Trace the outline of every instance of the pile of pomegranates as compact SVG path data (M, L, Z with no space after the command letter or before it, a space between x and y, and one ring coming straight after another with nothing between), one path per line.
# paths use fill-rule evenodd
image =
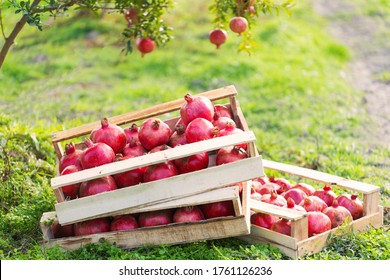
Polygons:
M278 178L263 176L265 177L257 178L252 181L251 198L257 200L287 208L308 213L308 236L310 237L327 231L331 229L360 218L363 216L363 202L359 200L358 195L344 194L336 194L330 185L326 185L322 188L317 189L312 185L305 183L301 183L293 184L285 178ZM253 212L251 216L251 223L258 226L287 235L291 235L291 221L268 214Z

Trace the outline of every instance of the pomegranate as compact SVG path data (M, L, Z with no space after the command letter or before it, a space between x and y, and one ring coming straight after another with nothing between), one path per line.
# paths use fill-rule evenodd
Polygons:
M136 185L143 182L143 180L144 168L140 167L142 168L137 168L127 171L121 173L115 174L112 175L116 183L117 187L118 188L122 188ZM118 154L117 153L115 161L120 161L125 160L130 158L134 158L135 157L131 155L125 156Z
M135 229L139 227L138 224L137 220L134 216L130 214L125 214L127 215L123 215L116 217L114 217L110 224L110 231L115 231L130 230Z
M79 193L79 197L84 197L93 195L104 192L115 190L117 189L116 183L113 177L111 176L106 176L102 177L83 182L80 184Z
M168 145L172 147L174 147L178 145L183 145L187 144L185 133L186 126L183 124L178 124L177 126L176 124L175 130L171 136L168 142Z
M111 147L115 154L122 152L127 142L126 135L124 131L121 127L114 124L109 124L108 119L104 117L101 121L101 127L98 127L91 131L90 138L92 142L97 143L104 143Z
M210 203L204 204L200 206L203 213L206 218L207 219L219 217L229 216L233 216L235 215L234 208L232 201L229 200L227 201L214 202Z
M75 145L71 142L72 143L67 143L65 146L65 152L64 154L61 158L59 164L59 172L61 173L67 166L72 165L79 166L81 170L82 166L79 160L80 155L84 152L82 150L76 149Z
M122 154L125 156L130 156L130 155L135 157L144 155L148 153L148 150L138 141L134 138L130 140L130 141L125 147L123 150Z
M138 136L141 143L145 148L145 149L150 150L159 145L167 144L173 132L168 125L161 120L157 118L151 118L144 121L141 126L139 130Z
M153 153L166 150L168 149L172 149L173 148L166 144L162 144L164 145L160 145L155 147L149 151L149 153Z
M344 207L343 206L339 206L337 200L335 199L332 204L332 206L329 206L322 211L322 212L330 218L331 222L331 227L333 228L337 227L341 225L346 221L350 222L354 219L353 218L350 212Z
M141 57L142 57L146 56L144 55L151 52L155 49L155 42L150 38L140 38L136 40L136 45L137 49L141 52Z
M94 143L88 138L87 137L84 141L87 147L80 156L80 162L84 170L85 169L92 168L94 167L101 166L101 165L113 162L115 158L115 154L112 148L106 144L104 143Z
M295 204L295 201L291 198L287 198L287 208L303 212L307 212L302 206Z
M232 17L230 21L229 26L232 31L241 35L241 33L245 31L248 27L248 22L246 18L244 17Z
M309 196L313 195L315 191L315 189L312 185L305 183L298 183L291 188L294 188L300 189L302 190Z
M305 198L304 198L299 205L303 207L307 212L318 211L322 212L326 207L328 207L326 203L320 198L316 196L309 196Z
M287 207L287 202L285 198L281 195L277 194L277 192L273 190L270 190L272 191L268 194L266 194L262 195L261 200L263 202L268 203L279 206L283 207Z
M221 117L226 117L230 119L233 119L233 114L232 114L230 109L225 105L219 104L215 104L214 107L214 112L215 112L214 116L214 120L216 120Z
M185 132L185 135L187 143L192 143L196 142L210 139L218 136L219 130L218 128L213 126L213 125L210 121L203 118L197 118L193 120L187 125Z
M56 238L60 238L74 236L74 225L72 224L63 226L57 222L54 222L54 223L50 225L51 232L53 233L55 239Z
M302 190L297 188L293 188L287 191L282 194L285 199L291 198L294 200L295 204L300 204L303 199L307 197L307 194Z
M259 212L257 213L252 214L250 218L251 224L253 224L263 228L270 229L274 223L276 223L279 219L278 217L268 214Z
M137 144L138 141L139 143L138 136L139 128L137 124L133 123L131 126L124 129L124 132L126 136L127 143L133 142L132 141L133 137L134 138Z
M212 44L215 44L217 49L219 49L222 44L225 43L225 42L227 38L227 33L225 30L219 29L213 29L209 34L209 39Z
M228 123L234 123L234 126L236 126L236 124L231 118L223 116L213 120L212 123L215 127L217 127L221 130L222 130L226 127Z
M191 172L204 169L208 167L209 163L209 156L207 152L203 152L197 154L191 155L187 157L176 159L175 158L174 163L178 170L179 174L182 174Z
M341 194L343 195L339 195L336 199L338 203L338 205L345 207L351 214L354 220L361 218L363 215L363 202L359 200L358 195L352 194Z
M257 200L257 201L261 201L261 199L262 195L260 193L256 192L252 192L250 196L250 199Z
M269 177L270 182L275 183L281 186L282 187L278 190L278 194L280 194L287 191L288 190L292 188L292 183L291 185L290 181L284 178L276 178L272 176Z
M80 183L75 183L77 184L73 184L61 187L64 194L65 198L73 199L77 198L79 191ZM82 168L75 165L69 165L62 171L60 175L63 176L61 175L71 174L77 172L81 170L81 169Z
M138 220L138 223L140 227L148 227L169 224L173 222L172 211L169 209L165 210L159 210L140 213Z
M270 230L283 234L290 236L291 236L291 221L287 219L282 218L280 219L271 225Z
M258 190L259 193L262 194L262 195L271 193L272 190L278 192L278 191L280 188L281 187L277 184L269 182L269 183L262 184Z
M173 215L173 222L177 223L186 222L191 222L195 221L204 220L205 218L203 213L200 208L201 207L195 206L186 206L188 207L183 207L176 209Z
M144 173L143 178L143 182L149 182L158 180L175 176L179 174L179 173L175 165L172 161L167 161L169 162L164 162L148 166L145 170Z
M261 177L260 177L253 179L259 182L263 185L270 182L268 177L267 176L263 176Z
M105 217L103 218L98 218L81 222L77 223L74 224L74 235L76 236L80 236L98 233L108 232L110 229L110 219Z
M197 118L202 118L207 120L211 122L214 120L214 106L211 100L204 96L194 96L188 93L184 97L185 103L181 106L180 110L180 114L181 120L184 125L188 125L192 121Z
M259 192L261 187L262 187L261 183L255 180L251 180L250 185L251 183L251 193L257 193L261 194Z
M125 19L128 24L129 27L134 24L137 24L139 22L138 19L138 12L136 8L131 8L124 11L124 15Z
M314 235L322 233L331 229L331 221L329 217L323 213L318 211L311 211L313 212L308 212L308 236L310 237Z
M317 190L312 194L315 196L317 196L323 200L329 206L331 206L333 202L333 200L337 198L337 195L332 191L332 187L329 185L325 185L322 190Z
M225 147L218 149L216 156L216 165L220 165L229 163L234 162L238 160L244 159L248 157L246 151L239 146L227 146L229 147Z
M227 123L224 129L220 130L219 134L218 135L219 137L224 136L230 135L238 133L242 133L245 132L241 129L237 128L235 122L232 121ZM246 150L247 146L247 143L241 143L243 144L239 144L239 146Z

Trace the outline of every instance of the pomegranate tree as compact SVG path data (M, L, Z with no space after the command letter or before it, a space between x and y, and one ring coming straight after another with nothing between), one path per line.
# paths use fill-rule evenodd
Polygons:
M151 118L144 121L141 126L139 130L138 136L139 140L146 150L150 150L159 145L167 144L173 132L169 126L164 122L158 118Z
M112 163L115 159L115 153L111 147L104 143L93 143L89 138L85 138L84 142L87 148L83 152L80 156L80 162L83 168L86 169L95 167L103 165L108 163Z
M209 39L212 44L216 45L216 48L219 49L222 44L227 40L227 33L225 30L221 29L215 29L211 31L210 31L209 35Z
M121 153L125 146L127 142L126 135L124 131L121 127L114 124L110 124L107 118L103 118L101 121L101 126L96 128L91 131L90 138L92 142L97 143L104 143L111 147L115 153Z

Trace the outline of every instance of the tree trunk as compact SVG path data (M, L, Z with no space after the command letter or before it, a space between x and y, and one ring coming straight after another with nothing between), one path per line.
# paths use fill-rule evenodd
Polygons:
M16 24L10 35L6 38L5 37L5 42L0 52L0 69L1 69L5 59L11 47L14 43L15 39L22 29L26 23L27 21L27 17L25 14ZM34 1L31 6L31 10L35 8L39 3L42 0L34 0Z

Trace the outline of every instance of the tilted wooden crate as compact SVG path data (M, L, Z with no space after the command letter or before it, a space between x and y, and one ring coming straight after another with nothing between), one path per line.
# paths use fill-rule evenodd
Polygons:
M308 218L307 213L280 207L251 199L249 203L252 211L270 214L286 219L291 220L291 236L284 235L255 225L251 225L251 234L239 238L251 243L268 243L280 248L283 253L292 258L296 259L305 255L309 255L320 251L328 244L330 235L335 234L342 233L346 231L362 232L367 230L369 226L377 227L383 225L383 208L379 205L380 197L380 188L376 186L313 170L287 164L267 160L263 160L263 166L265 170L274 170L307 179L335 186L361 194L363 198L364 213L362 217L348 224L341 226L320 234L308 238Z
M228 86L223 88L206 92L201 94L213 101L230 100L225 105L231 109L237 126L243 129L245 133L232 135L184 145L159 152L108 164L74 173L53 178L51 183L57 199L56 211L44 214L41 221L41 226L47 244L60 244L64 247L75 248L83 245L87 239L94 242L102 237L128 248L145 244L162 244L188 242L195 240L209 239L240 235L249 233L249 210L246 206L248 190L245 186L241 199L235 184L263 176L262 159L257 153L255 145L255 136L249 129L236 98L237 92L234 86ZM144 228L118 233L104 233L86 237L72 237L53 240L47 222L56 219L62 226L100 217L109 217L125 214L190 205L197 205L224 200L232 200L235 208L235 217L208 220L192 224L168 225L152 229ZM144 183L134 186L67 201L64 197L61 187L72 184L119 173L139 167L154 164L203 152L209 152L212 159L216 150L222 147L235 145L244 142L248 143L248 158L235 162L218 166L211 165L206 169L152 182ZM178 111L183 104L184 98L173 101L151 107L143 110L109 118L109 122L120 125L142 121L152 117L159 116L173 129L179 117ZM53 143L59 161L63 154L62 142L71 140L77 137L88 135L95 127L100 126L99 122L89 124L53 134ZM162 118L166 114L176 111L177 116L166 120ZM176 237L176 231L183 230L188 236ZM132 239L139 240L132 243ZM192 228L186 230L187 226Z

